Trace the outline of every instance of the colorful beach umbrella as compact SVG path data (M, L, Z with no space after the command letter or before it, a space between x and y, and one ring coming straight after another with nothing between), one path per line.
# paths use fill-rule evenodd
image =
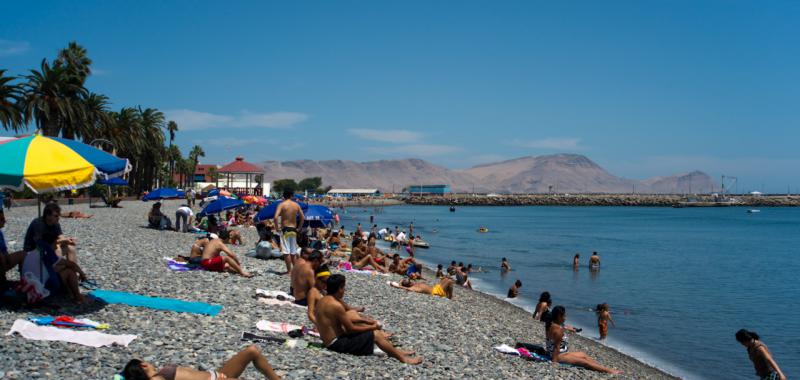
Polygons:
M159 188L150 192L141 199L144 201L166 199L184 198L185 196L184 191L178 189L172 188Z
M116 177L130 171L131 167L127 159L120 158L78 141L38 135L0 141L0 188L8 188L19 191L27 186L36 193L77 189L90 186L95 183L96 177L107 178Z
M226 197L219 197L218 199L206 205L200 213L198 213L198 217L202 217L206 215L212 214L216 214L226 210L233 209L240 207L244 205L243 201L239 199L230 198Z
M277 201L279 202L274 202L265 207L259 211L255 218L255 222L261 222L261 221L274 218L274 216L278 206L282 201ZM308 209L309 206L305 203L297 202L301 207L301 210L305 213Z
M115 178L110 178L106 179L102 178L97 181L97 183L104 185L113 186L125 186L129 185L128 181L122 178L118 177L113 177Z

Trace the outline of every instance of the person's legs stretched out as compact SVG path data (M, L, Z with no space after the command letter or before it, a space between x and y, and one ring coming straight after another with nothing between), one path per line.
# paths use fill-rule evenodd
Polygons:
M268 361L263 355L258 347L254 345L250 345L235 355L223 364L217 371L229 378L237 378L242 375L247 366L251 363L255 366L258 371L271 380L275 380L279 379Z
M409 355L413 355L414 351L403 351L396 348L392 344L380 330L374 331L375 344L388 355L404 363L411 364L418 364L422 362L422 357L409 357Z

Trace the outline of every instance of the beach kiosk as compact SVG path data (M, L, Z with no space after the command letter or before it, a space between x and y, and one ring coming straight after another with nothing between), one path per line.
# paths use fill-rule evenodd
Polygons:
M263 181L264 169L254 164L245 161L243 157L239 156L234 161L223 166L217 170L218 174L216 183L217 187L227 190L240 196L251 195L262 196L269 193L269 186L264 186Z

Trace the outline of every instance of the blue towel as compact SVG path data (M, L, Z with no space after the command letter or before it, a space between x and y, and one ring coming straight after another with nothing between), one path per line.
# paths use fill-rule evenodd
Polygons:
M191 302L174 299L147 296L131 293L107 290L92 290L89 295L101 301L111 304L124 304L132 306L146 307L154 309L201 314L216 316L223 307L220 305L215 305L199 302Z

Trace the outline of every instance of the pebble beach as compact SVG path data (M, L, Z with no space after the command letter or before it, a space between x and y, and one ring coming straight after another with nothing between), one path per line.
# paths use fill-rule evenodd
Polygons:
M254 278L202 271L176 272L169 270L163 257L186 256L196 235L145 228L150 202L128 201L120 209L90 208L86 205L62 206L62 213L75 210L94 215L89 219L61 219L64 233L77 239L79 263L100 288L221 305L223 310L215 317L93 302L84 306L73 306L66 299L49 302L52 306L13 310L0 307L0 379L111 379L131 358L140 358L160 366L169 363L208 369L218 368L224 361L251 343L240 340L241 332L284 337L256 329L256 322L263 320L309 325L304 309L285 306L268 306L254 299L255 289L288 290L289 277L274 273L286 270L283 261L258 259L245 256L257 240L255 228L240 228L246 242L245 246L232 246L245 268L260 273ZM631 379L658 379L675 377L577 334L570 337L571 350L585 352L603 364L624 371L624 375L612 376L574 367L531 361L493 351L493 346L518 342L544 344L544 327L522 309L495 297L458 287L452 300L402 291L386 285L387 280L399 281L399 276L374 276L347 273L346 300L349 304L366 307L365 314L383 322L384 330L396 333L393 342L404 349L414 350L425 360L419 366L406 365L385 356L356 357L311 347L293 348L273 343L257 343L278 374L287 379L592 379L614 378ZM41 315L65 315L90 319L111 325L110 334L133 334L138 336L128 347L92 348L75 344L27 340L17 335L5 336L15 320ZM9 222L3 231L13 250L21 247L25 229L38 212L35 207L14 207L4 213ZM164 201L163 211L172 216L180 201ZM250 366L240 378L249 379L263 378ZM17 280L17 270L7 273L10 280ZM306 337L309 342L319 342L318 338Z

